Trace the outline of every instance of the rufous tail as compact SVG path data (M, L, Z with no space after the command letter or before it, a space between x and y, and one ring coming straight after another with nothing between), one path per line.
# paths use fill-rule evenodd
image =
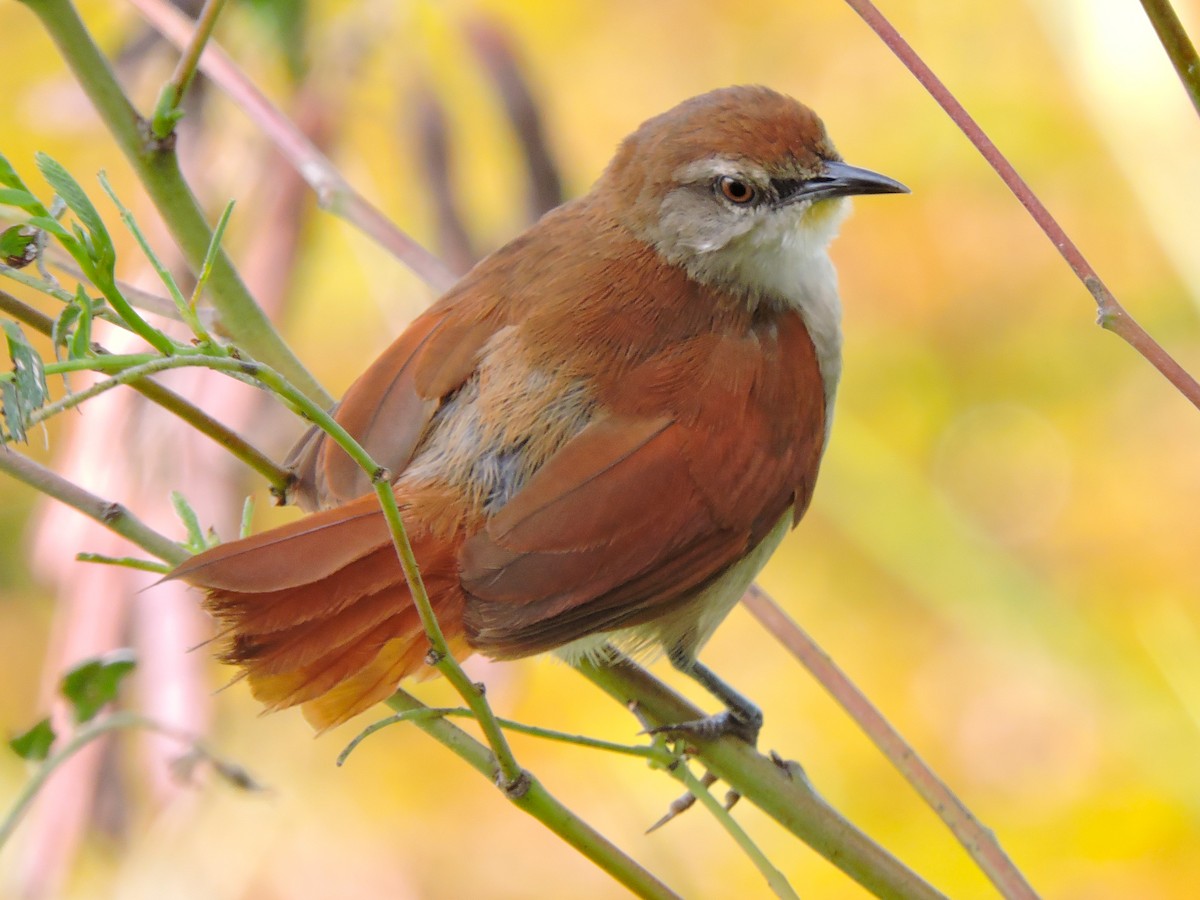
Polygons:
M373 494L252 537L214 547L179 566L171 575L206 590L205 608L218 620L222 660L241 666L254 696L272 710L301 704L306 719L319 731L335 726L390 696L402 678L432 674L424 661L429 647L377 500ZM410 534L426 586L452 651L460 658L471 652L463 639L463 595L458 579L455 546L415 531Z

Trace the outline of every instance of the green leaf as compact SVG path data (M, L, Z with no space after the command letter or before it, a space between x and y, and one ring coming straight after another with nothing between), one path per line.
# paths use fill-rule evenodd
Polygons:
M23 182L6 158L0 153L0 183L7 187L24 190L25 186Z
M15 207L32 214L44 214L46 210L40 201L27 190L20 188L5 188L0 190L0 205Z
M88 295L82 284L77 284L75 295L69 304L64 306L52 327L51 337L56 356L59 359L59 348L66 348L68 360L94 356L91 346L92 325L96 306Z
M6 334L9 354L14 366L15 382L19 400L25 412L31 412L41 407L47 398L48 392L43 363L39 355L29 343L19 325L14 322L4 321L2 325Z
M92 328L94 307L80 284L77 290L77 302L79 310L79 321L74 333L71 338L68 352L70 358L75 359L93 356L93 351L91 346Z
M44 230L52 234L57 238L65 243L74 241L69 231L59 222L55 219L49 216L38 215L30 218L27 224Z
M175 126L184 116L184 111L172 105L173 90L165 84L157 102L151 118L151 130L155 137L162 140L170 136Z
M0 434L0 443L9 440L20 442L27 442L27 436L24 425L25 420L18 397L15 384L12 380L0 380L0 408L6 427L6 432Z
M49 394L42 360L26 339L19 325L13 322L5 321L0 323L5 333L10 357L14 365L13 378L0 382L0 402L3 406L3 415L8 427L8 432L12 439L24 442L27 438L25 424L30 414L43 405Z
M209 545L205 537L197 515L182 493L172 490L171 501L177 514L186 528L188 536L188 546L195 552L207 549Z
M33 762L40 762L46 758L56 737L49 718L45 718L25 732L11 739L8 744L14 752L23 759Z
M36 163L43 176L87 229L91 239L90 255L102 273L111 277L115 264L115 249L100 214L92 203L83 189L64 167L45 153L40 152L35 155Z
M122 681L137 666L132 650L120 648L101 657L83 662L66 673L60 687L60 694L72 704L75 720L79 723L88 722L106 705L115 699Z
M253 495L248 495L244 501L239 532L239 538L247 538L251 533L253 522L254 507L255 507Z
M35 228L25 225L14 225L0 232L0 257L7 266L19 269L37 260L39 249L38 237L40 232Z
M77 561L122 567L165 575L169 574L173 567L157 561L130 557L113 557L102 554L81 552L74 557Z
M76 301L65 306L52 325L51 337L56 356L60 347L67 348L69 340L73 337L71 329L76 323L82 311L80 306ZM68 348L69 357L71 352Z

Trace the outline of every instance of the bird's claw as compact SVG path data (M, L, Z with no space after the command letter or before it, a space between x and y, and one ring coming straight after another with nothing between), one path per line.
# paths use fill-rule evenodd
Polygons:
M756 721L750 721L738 710L728 709L718 713L698 719L672 724L663 725L647 729L645 733L652 735L662 734L675 737L692 738L704 741L711 741L727 735L739 737L752 747L756 746L758 734L762 724L760 715Z

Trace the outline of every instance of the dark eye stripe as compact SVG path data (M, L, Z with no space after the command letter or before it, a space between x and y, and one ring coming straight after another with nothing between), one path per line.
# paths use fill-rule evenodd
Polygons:
M804 187L805 181L801 179L772 179L770 183L779 201L785 201Z

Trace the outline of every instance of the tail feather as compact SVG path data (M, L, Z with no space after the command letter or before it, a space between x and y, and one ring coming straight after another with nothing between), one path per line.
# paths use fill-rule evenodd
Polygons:
M310 584L266 592L243 592L212 588L204 606L221 621L236 621L242 630L262 634L289 631L305 623L316 621L347 608L363 597L384 592L397 583L403 583L403 575L391 542L348 563L346 567Z
M354 676L316 699L303 704L302 711L307 721L319 732L335 727L390 696L402 678L412 676L422 680L438 673L425 663L428 646L421 634L417 638L407 642L399 639L389 642L370 664ZM473 652L461 631L447 638L451 655L461 660Z
M342 506L310 515L289 524L240 540L220 545L187 560L174 570L168 578L179 578L197 586L243 593L262 593L301 587L339 572L365 555L390 542L390 533L376 497L371 493Z
M371 665L390 641L417 641L422 637L419 631L402 632L402 637L389 637L391 633L385 623L355 640L344 644L305 666L275 672L267 671L265 667L251 668L246 671L252 694L272 711L309 702L334 689Z
M402 608L373 596L332 617L308 623L301 633L279 632L264 636L239 633L221 658L227 662L244 665L252 676L275 675L291 671L307 673L311 667L321 666L328 667L341 655L361 646L373 646L376 653L390 638L424 633L414 607Z
M222 654L224 661L244 665L270 664L276 672L307 665L329 652L351 641L400 612L415 612L402 571L393 552L390 560L371 557L353 565L346 572L346 582L363 581L368 588L351 592L338 585L336 575L324 581L331 582L326 596L323 582L295 590L296 602L284 591L282 598L272 594L270 607L260 611L265 595L213 592L203 604L222 624L227 635ZM369 566L390 568L383 576L360 581L359 570Z
M217 618L223 659L240 666L254 696L272 710L302 704L306 718L321 730L337 725L389 696L405 676L431 674L424 662L429 646L375 497L370 496L248 539L213 548L182 565L172 574L208 591L204 606ZM410 537L441 626L458 657L469 655L462 624L464 600L456 565L460 540L434 536L418 527L410 527Z
M387 642L375 655L371 662L354 675L317 697L303 703L302 710L306 719L317 731L321 732L344 722L390 696L404 676L417 673L423 665L428 646L418 633L404 638L397 638Z

